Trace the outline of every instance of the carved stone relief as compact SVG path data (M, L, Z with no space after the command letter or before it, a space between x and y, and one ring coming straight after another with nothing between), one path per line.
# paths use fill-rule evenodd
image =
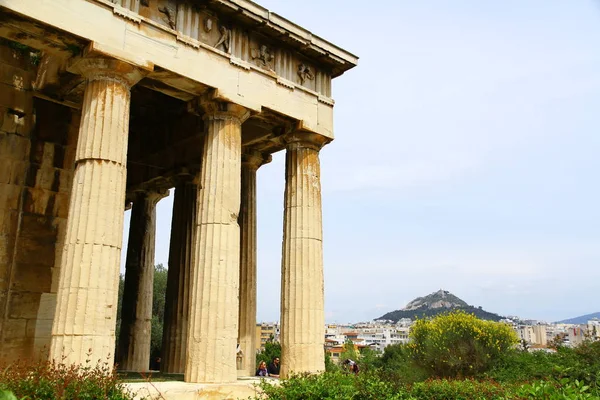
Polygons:
M252 49L251 56L255 63L259 66L266 69L272 71L274 70L272 62L274 61L274 52L267 46L263 44L259 49Z
M221 35L214 47L218 49L222 47L223 51L227 53L231 52L230 51L231 37L231 33L229 29L222 25L219 29Z
M212 26L213 22L212 18L208 17L207 17L204 22L204 30L205 32L209 32L212 30Z
M303 84L307 79L310 80L314 80L315 78L314 74L309 66L301 62L298 66L297 74L300 80L300 83Z
M177 7L176 3L172 0L168 0L164 2L162 6L158 5L158 11L163 14L162 17L163 21L166 22L171 29L176 29L176 21Z

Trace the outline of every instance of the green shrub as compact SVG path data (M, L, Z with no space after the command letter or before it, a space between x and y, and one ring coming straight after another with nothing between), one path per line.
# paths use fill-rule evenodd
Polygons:
M356 392L354 385L354 376L339 372L310 375L293 375L288 379L281 381L281 385L277 386L264 381L259 385L263 393L269 400L336 400L353 399Z
M444 379L440 380L428 380L424 382L415 383L410 390L410 396L415 399L432 400L444 399L477 400L502 399L513 398L514 386L506 385L501 385L492 381L478 381L469 379L461 380L449 380Z
M591 387L582 381L563 378L564 379L551 381L539 381L523 385L517 390L516 395L523 399L536 399L559 400L567 399L571 400L596 399L600 399L600 390Z
M473 315L460 311L441 315L429 320L417 320L411 328L410 336L412 341L408 346L412 350L413 356L418 365L439 377L456 377L473 376L490 368L500 356L518 341L516 335L509 325L495 322L480 320Z
M501 382L522 382L546 378L554 376L557 372L557 368L559 361L559 357L555 354L538 351L530 352L511 349L506 351L504 355L496 361L496 363L482 376Z
M123 385L118 382L115 370L110 367L107 362L94 368L87 366L74 366L57 363L53 361L42 361L38 362L18 362L7 365L0 365L0 391L12 392L19 399L25 398L32 400L38 399L85 400L99 399L120 400L133 399L133 395L125 391Z
M392 382L407 383L411 383L423 381L431 376L429 373L418 365L413 358L412 348L405 344L396 344L385 347L383 355L379 358L380 370L380 375L386 380Z
M532 380L549 379L559 380L563 378L568 378L573 381L578 380L594 387L600 387L600 342L586 342L574 348L559 347L556 353L548 353L540 351L528 352L513 350L507 351L495 364L491 369L482 376L502 382L523 382Z

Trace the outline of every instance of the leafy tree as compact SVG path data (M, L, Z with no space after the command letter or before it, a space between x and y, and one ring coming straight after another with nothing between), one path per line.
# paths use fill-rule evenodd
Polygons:
M153 287L153 302L151 328L151 357L156 357L161 354L163 327L167 280L168 271L162 264L158 264L155 268Z
M340 369L339 365L332 360L330 353L325 350L324 361L325 359L325 370L328 372L335 372L340 370Z
M340 355L340 362L342 362L347 359L350 359L356 361L358 360L358 354L355 348L355 346L353 342L349 339L347 339L343 346L343 350Z
M379 360L381 367L382 373L389 377L388 379L397 382L412 383L424 380L431 376L425 371L414 361L411 347L409 345L401 343L387 346Z
M364 347L366 348L361 349L359 358L360 362L360 367L361 371L367 371L376 369L379 366L380 362L377 352L369 347Z
M515 332L507 324L481 320L474 316L461 311L457 311L435 317L429 320L417 320L411 328L410 336L413 342L409 344L415 361L423 368L440 377L471 376L486 370L506 351L518 342Z
M256 367L261 361L265 361L267 365L271 363L275 357L280 358L281 356L281 346L279 342L276 342L272 337L266 341L265 345L265 349L256 354Z

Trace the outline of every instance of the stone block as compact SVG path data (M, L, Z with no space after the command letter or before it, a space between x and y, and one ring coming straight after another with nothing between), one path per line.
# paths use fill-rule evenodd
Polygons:
M8 158L13 160L24 161L28 160L29 156L30 146L30 140L17 134L13 133L3 133L0 137L0 158Z
M46 190L35 188L25 188L25 193L23 205L23 212L42 215L46 214L47 207L52 193Z
M5 321L4 326L3 334L5 339L20 338L26 337L27 327L27 319L14 319L10 318Z
M68 217L69 201L69 195L64 193L58 193L55 197L54 210L53 215L57 217L57 218L61 218L65 219Z
M1 345L2 361L6 363L14 362L20 359L26 359L32 356L33 342L33 338L28 338L23 335L22 337L18 337L5 340Z
M16 185L7 184L3 186L1 191L0 189L0 210L18 210L21 193L21 187Z
M8 266L12 264L12 258L14 247L15 239L15 235L6 235L0 234L0 281L7 278L4 277L4 272L8 270Z
M0 83L0 106L3 107L15 110L20 113L26 114L31 112L33 99L32 98L32 93L29 91L20 90L16 88L11 85Z
M59 186L59 192L64 193L68 195L70 192L72 184L73 176L73 170L69 169L70 170L63 169L61 171L60 169Z
M46 166L38 169L36 179L36 188L47 190L49 191L53 189L55 177L55 172L54 168Z
M51 294L55 294L58 292L58 288L60 276L60 267L55 267L51 269L52 276L52 280L50 292ZM57 246L57 253L58 253L62 251L62 246ZM56 263L55 263L55 265L60 265ZM57 258L60 259L60 257Z
M2 184L6 184L11 183L12 169L13 160L6 158L0 158L0 185Z
M39 307L40 305L41 293L20 292L12 292L10 293L8 314L9 318L33 319L37 318Z
M9 47L4 45L0 45L0 63L15 67L24 70L31 68L31 64L28 56Z
M52 275L52 267L41 264L26 264L18 263L15 267L13 280L12 281L11 288L16 291L22 291L42 293L50 292ZM49 261L44 260L44 264Z
M12 168L10 181L9 183L20 186L24 185L25 181L26 174L27 172L28 162L24 161L18 161L14 160L12 163Z
M52 168L54 167L55 147L54 143L48 142L44 142L43 145L43 153L41 163L42 167L47 167Z
M32 72L23 69L15 66L4 63L0 63L0 83L12 86L20 90L31 90L31 86Z
M26 237L45 242L46 243L53 243L56 239L56 230L51 218L36 215L24 214L21 220L21 225L20 238Z
M42 319L38 318L37 320L27 320L26 337L37 338L50 338L51 336L53 320L51 319Z

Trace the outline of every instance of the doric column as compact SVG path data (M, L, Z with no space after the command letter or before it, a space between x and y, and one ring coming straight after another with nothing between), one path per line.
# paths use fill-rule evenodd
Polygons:
M161 371L168 373L183 373L185 369L190 293L192 281L191 277L192 257L194 248L193 243L193 234L196 226L197 186L190 178L186 181L180 181L175 188L168 267L167 288L164 318Z
M250 114L245 108L230 103L204 103L205 136L197 203L198 216L195 234L194 264L192 270L192 290L185 376L185 382L227 383L237 381L236 359L236 351L238 330L239 260L240 233L238 224L241 190L241 125Z
M152 316L155 242L156 220L156 204L169 192L145 191L137 191L135 195L132 206L125 272L125 277L121 317L121 325L118 343L117 356L117 362L120 370L140 372L144 372L149 370L151 339L151 324Z
M87 80L82 109L82 114L75 160L74 178L70 197L68 219L61 263L56 312L53 327L50 354L53 359L72 364L107 362L112 365L114 359L116 314L123 225L123 206L125 198L126 170L130 99L130 87L142 77L141 71L121 61L98 58L86 58L71 66L70 71L82 74Z
M256 211L256 171L263 164L271 161L271 156L264 157L258 151L242 155L241 190L241 201L239 218L240 232L240 271L239 304L239 318L238 341L242 355L242 362L241 369L237 372L241 375L253 376L255 372L256 322L256 292L257 270L257 252L256 248L257 242L256 234L257 230Z
M281 368L281 376L286 377L292 372L301 373L305 372L312 373L324 370L324 304L321 195L320 176L319 151L327 139L321 136L305 133L297 133L287 137L285 202L284 207L284 227L282 261L281 326L280 342L282 347Z

